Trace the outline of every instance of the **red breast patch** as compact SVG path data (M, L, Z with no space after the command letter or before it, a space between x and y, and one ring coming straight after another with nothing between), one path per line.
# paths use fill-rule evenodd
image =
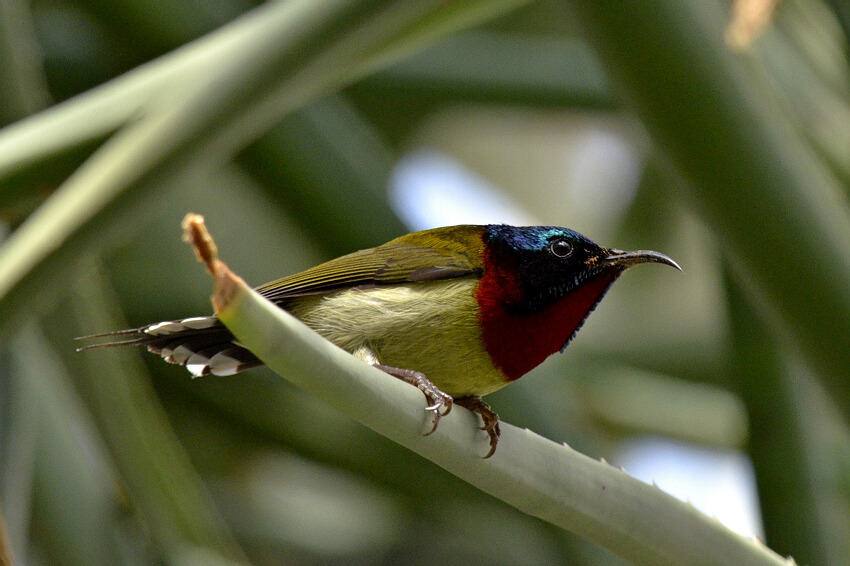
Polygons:
M514 274L487 266L475 294L479 305L479 318L485 348L496 366L500 368L510 381L517 379L544 361L547 357L561 349L580 326L620 273L617 269L605 272L585 283L556 302L536 312L529 313L515 312L508 304L521 304L523 298L521 285Z

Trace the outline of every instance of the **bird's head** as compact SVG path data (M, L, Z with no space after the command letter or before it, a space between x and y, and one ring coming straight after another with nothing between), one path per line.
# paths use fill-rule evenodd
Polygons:
M512 307L520 311L535 312L545 308L592 281L605 281L589 309L601 298L607 288L623 271L635 265L652 262L666 264L681 270L677 263L667 256L658 252L646 250L626 251L602 247L581 234L566 228L545 226L518 227L503 225L491 225L486 227L484 237L489 257L489 267L494 268L500 272L511 295L505 297Z

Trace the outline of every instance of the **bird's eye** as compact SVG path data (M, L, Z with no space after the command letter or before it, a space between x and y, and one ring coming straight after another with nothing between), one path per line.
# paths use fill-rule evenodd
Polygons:
M550 249L553 254L558 257L563 258L568 256L572 253L573 249L572 245L567 240L561 239L553 241L550 245Z

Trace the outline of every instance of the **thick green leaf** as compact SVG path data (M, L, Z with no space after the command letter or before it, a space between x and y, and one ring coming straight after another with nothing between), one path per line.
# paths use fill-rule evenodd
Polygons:
M482 459L488 448L486 435L477 428L477 417L460 407L454 408L432 435L422 436L428 425L422 392L359 361L327 341L243 284L238 288L219 286L216 294L220 317L237 339L288 380L370 428L415 451L468 482L527 513L575 533L638 564L703 565L785 564L784 560L754 540L745 539L685 503L608 465L524 430L502 423L502 436L493 458Z

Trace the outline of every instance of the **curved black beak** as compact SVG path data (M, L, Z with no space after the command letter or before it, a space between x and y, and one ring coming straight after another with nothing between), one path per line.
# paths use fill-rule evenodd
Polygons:
M648 250L626 251L611 249L608 256L602 259L603 264L611 266L620 266L624 268L628 268L638 264L654 262L668 265L682 271L681 267L671 258L659 252Z

